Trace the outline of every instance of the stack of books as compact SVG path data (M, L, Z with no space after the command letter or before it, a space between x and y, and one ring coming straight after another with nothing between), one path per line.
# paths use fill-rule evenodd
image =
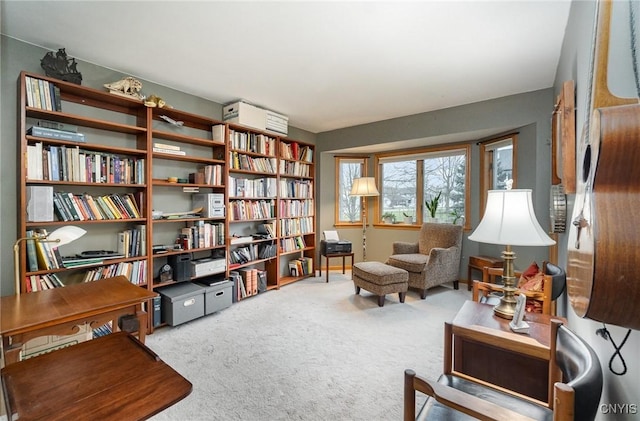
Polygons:
M155 152L167 154L178 155L182 156L186 155L186 152L181 150L179 146L172 145L160 143L154 143L153 148L153 152Z

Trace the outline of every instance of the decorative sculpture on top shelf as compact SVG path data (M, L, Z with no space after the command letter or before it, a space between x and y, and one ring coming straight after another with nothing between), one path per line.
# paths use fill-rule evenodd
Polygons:
M41 60L41 67L44 69L46 76L52 77L80 85L82 80L82 74L77 69L77 63L75 58L68 58L66 53L65 48L60 48L57 53L47 52Z
M166 103L162 98L152 94L148 97L144 99L144 105L148 107L167 108L173 108L173 107Z
M104 84L103 86L108 89L110 93L123 96L141 100L144 98L140 93L142 87L142 83L138 80L132 77L126 77L115 82Z

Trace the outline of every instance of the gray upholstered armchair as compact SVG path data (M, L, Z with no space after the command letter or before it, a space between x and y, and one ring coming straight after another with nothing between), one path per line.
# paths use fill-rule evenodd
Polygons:
M422 300L426 297L426 289L448 282L453 282L454 288L458 290L458 280L462 242L462 226L450 224L424 223L419 233L418 243L398 242L393 242L393 254L388 258L387 263L392 266L407 270L409 273L408 286L420 290Z

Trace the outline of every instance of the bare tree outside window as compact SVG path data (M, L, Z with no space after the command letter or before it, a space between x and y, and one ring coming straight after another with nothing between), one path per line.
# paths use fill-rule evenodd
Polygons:
M446 222L452 222L455 217L451 214L455 208L458 214L464 215L464 200L465 180L464 176L465 164L465 155L461 153L457 155L439 156L432 158L426 158L424 161L424 193L423 202L428 201L440 194L436 216L439 221ZM426 211L423 215L426 222L430 216Z
M393 215L394 221L401 221L408 215L415 216L416 210L416 188L417 172L416 161L402 161L381 164L382 188L382 192L381 196L382 204L382 213L386 215Z
M362 177L364 174L365 158L354 158L336 157L336 167L337 173L336 192L337 214L336 223L361 223L362 219L361 198L350 196L351 187L354 179Z

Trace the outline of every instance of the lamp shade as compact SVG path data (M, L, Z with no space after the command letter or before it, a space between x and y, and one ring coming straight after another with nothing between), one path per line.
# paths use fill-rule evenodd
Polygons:
M374 177L362 177L353 180L352 188L350 194L352 196L379 196Z
M545 246L555 244L554 240L549 237L539 224L534 212L532 200L532 189L516 189L512 190L489 190L484 216L476 229L468 238L473 241L490 244L524 246Z
M85 230L76 226L68 225L59 228L50 233L47 238L48 241L56 242L57 247L67 244L83 236L86 232Z

